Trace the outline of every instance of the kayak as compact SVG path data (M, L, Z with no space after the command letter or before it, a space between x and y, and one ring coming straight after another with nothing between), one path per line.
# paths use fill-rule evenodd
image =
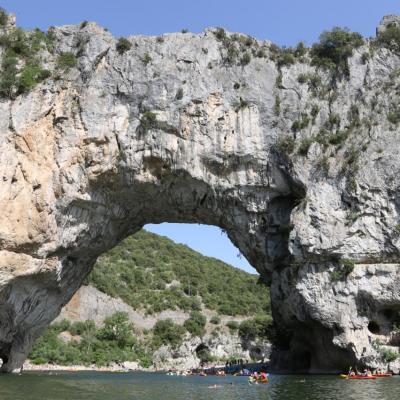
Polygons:
M358 380L368 380L372 379L372 380L376 379L376 376L372 376L356 375L350 376L342 374L339 376L343 379Z
M257 383L266 384L268 383L268 379L249 379L249 383Z
M378 378L388 377L392 377L393 375L390 373L383 373L379 374L374 374L371 376Z

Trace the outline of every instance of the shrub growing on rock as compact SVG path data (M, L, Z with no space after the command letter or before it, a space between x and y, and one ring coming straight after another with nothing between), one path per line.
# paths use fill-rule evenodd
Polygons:
M0 27L5 27L7 23L8 19L8 16L6 11L2 8L0 8Z
M395 25L388 25L384 31L383 31L378 35L377 42L383 46L393 51L399 51L400 49L400 28Z
M206 318L201 312L197 311L192 311L189 318L184 322L184 326L188 332L192 334L194 336L202 337L203 336L205 332L204 328L206 323Z
M278 139L277 146L278 151L286 155L292 154L295 148L295 140L292 136L288 135L289 136L282 137Z
M148 54L150 53L145 53L142 59L141 60L144 65L148 65L152 60L152 57Z
M50 71L46 70L42 68L38 65L32 64L25 65L20 73L18 84L18 92L23 93L27 92L34 88L38 83L46 79L51 75Z
M247 51L242 57L240 61L241 65L244 66L249 64L251 60L251 56Z
M238 330L239 329L239 325L237 321L228 321L226 324L226 325L229 329L231 332L232 333Z
M330 31L326 31L321 34L319 43L314 44L311 50L312 64L316 66L332 70L344 75L348 77L348 65L347 61L350 56L352 56L354 49L363 45L364 41L361 35L355 32L351 32L347 29L336 27Z
M155 128L156 128L157 124L157 115L154 113L149 111L145 111L147 112L144 112L140 120L140 122L141 126L145 133L146 132L150 129Z
M122 55L131 49L132 45L128 39L122 37L120 38L119 38L116 44L116 49L119 54Z
M69 52L63 52L58 56L57 61L57 67L60 69L65 71L76 66L77 61L75 56L73 53Z

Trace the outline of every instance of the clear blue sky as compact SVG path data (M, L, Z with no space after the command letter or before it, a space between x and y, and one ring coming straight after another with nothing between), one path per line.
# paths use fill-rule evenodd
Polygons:
M280 45L292 45L303 39L308 45L317 40L320 33L335 26L342 26L361 33L365 36L374 36L376 26L383 15L390 14L400 14L400 1L394 0L138 0L70 0L66 1L48 0L0 0L0 5L8 11L16 13L18 25L27 28L37 27L46 30L49 26L76 23L86 20L95 21L107 28L116 36L125 36L135 34L157 35L167 32L175 32L185 28L193 32L200 32L209 26L221 26L231 31L243 32L261 39L268 39ZM160 224L146 227L151 231L171 237L175 241L187 244L204 254L220 258L229 263L247 270L254 272L244 258L237 258L238 251L218 228L194 225Z
M205 255L221 259L226 262L237 267L252 273L256 273L255 269L249 265L247 261L243 256L239 257L239 251L219 228L214 226L201 225L197 224L182 224L164 223L162 224L150 224L145 226L146 229L152 232L167 236L176 242L185 244Z
M10 12L16 12L19 26L45 29L52 25L75 23L85 20L96 21L118 36L134 34L142 34L155 35L167 32L180 31L183 27L197 33L210 26L222 26L232 31L239 31L263 39L269 39L281 45L292 45L301 40L311 43L316 40L321 32L334 26L346 26L367 36L374 35L376 25L383 15L391 13L400 13L400 1L396 0L138 0L70 0L66 1L54 0L0 0L0 5Z

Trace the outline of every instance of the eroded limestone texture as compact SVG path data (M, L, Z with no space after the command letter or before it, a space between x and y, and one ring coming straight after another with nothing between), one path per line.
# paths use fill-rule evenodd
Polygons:
M35 339L73 295L91 269L98 256L147 223L174 222L195 222L220 226L265 279L271 282L272 302L280 338L274 366L279 369L335 371L352 362L382 365L379 346L372 346L376 338L387 344L393 343L394 320L400 311L399 274L399 180L399 129L386 118L398 101L400 58L385 48L377 48L369 58L362 57L370 48L368 43L357 49L349 61L349 79L340 80L333 88L327 74L312 67L307 54L293 65L279 67L270 59L269 42L252 42L256 50L265 45L266 57L253 56L248 66L227 65L226 48L211 29L201 34L167 34L161 40L154 37L131 37L132 48L122 56L115 50L116 38L94 23L56 28L56 55L65 52L79 53L77 67L48 80L13 101L0 101L0 354L5 372L21 365ZM340 270L343 258L355 261L355 271L337 281L331 279L331 272ZM297 81L300 73L320 76L318 87ZM285 137L294 137L297 146L291 155L284 154ZM295 133L292 125L307 116L311 119L305 128ZM48 69L54 69L56 56L44 53ZM340 145L331 139L352 127L350 132ZM314 138L310 147L297 151L306 138ZM325 145L315 139L318 134L326 135ZM350 158L354 149L358 169Z

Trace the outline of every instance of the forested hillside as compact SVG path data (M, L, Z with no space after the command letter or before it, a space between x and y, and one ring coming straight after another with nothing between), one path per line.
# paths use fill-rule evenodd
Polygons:
M93 271L89 277L88 283L105 293L113 297L119 297L136 309L142 309L149 313L159 312L168 309L181 309L187 311L193 309L200 309L203 302L204 307L225 315L252 315L262 312L269 311L269 294L266 286L257 283L258 279L256 275L252 275L214 258L206 257L184 245L178 244L167 238L142 230L124 241L109 252L100 257Z

